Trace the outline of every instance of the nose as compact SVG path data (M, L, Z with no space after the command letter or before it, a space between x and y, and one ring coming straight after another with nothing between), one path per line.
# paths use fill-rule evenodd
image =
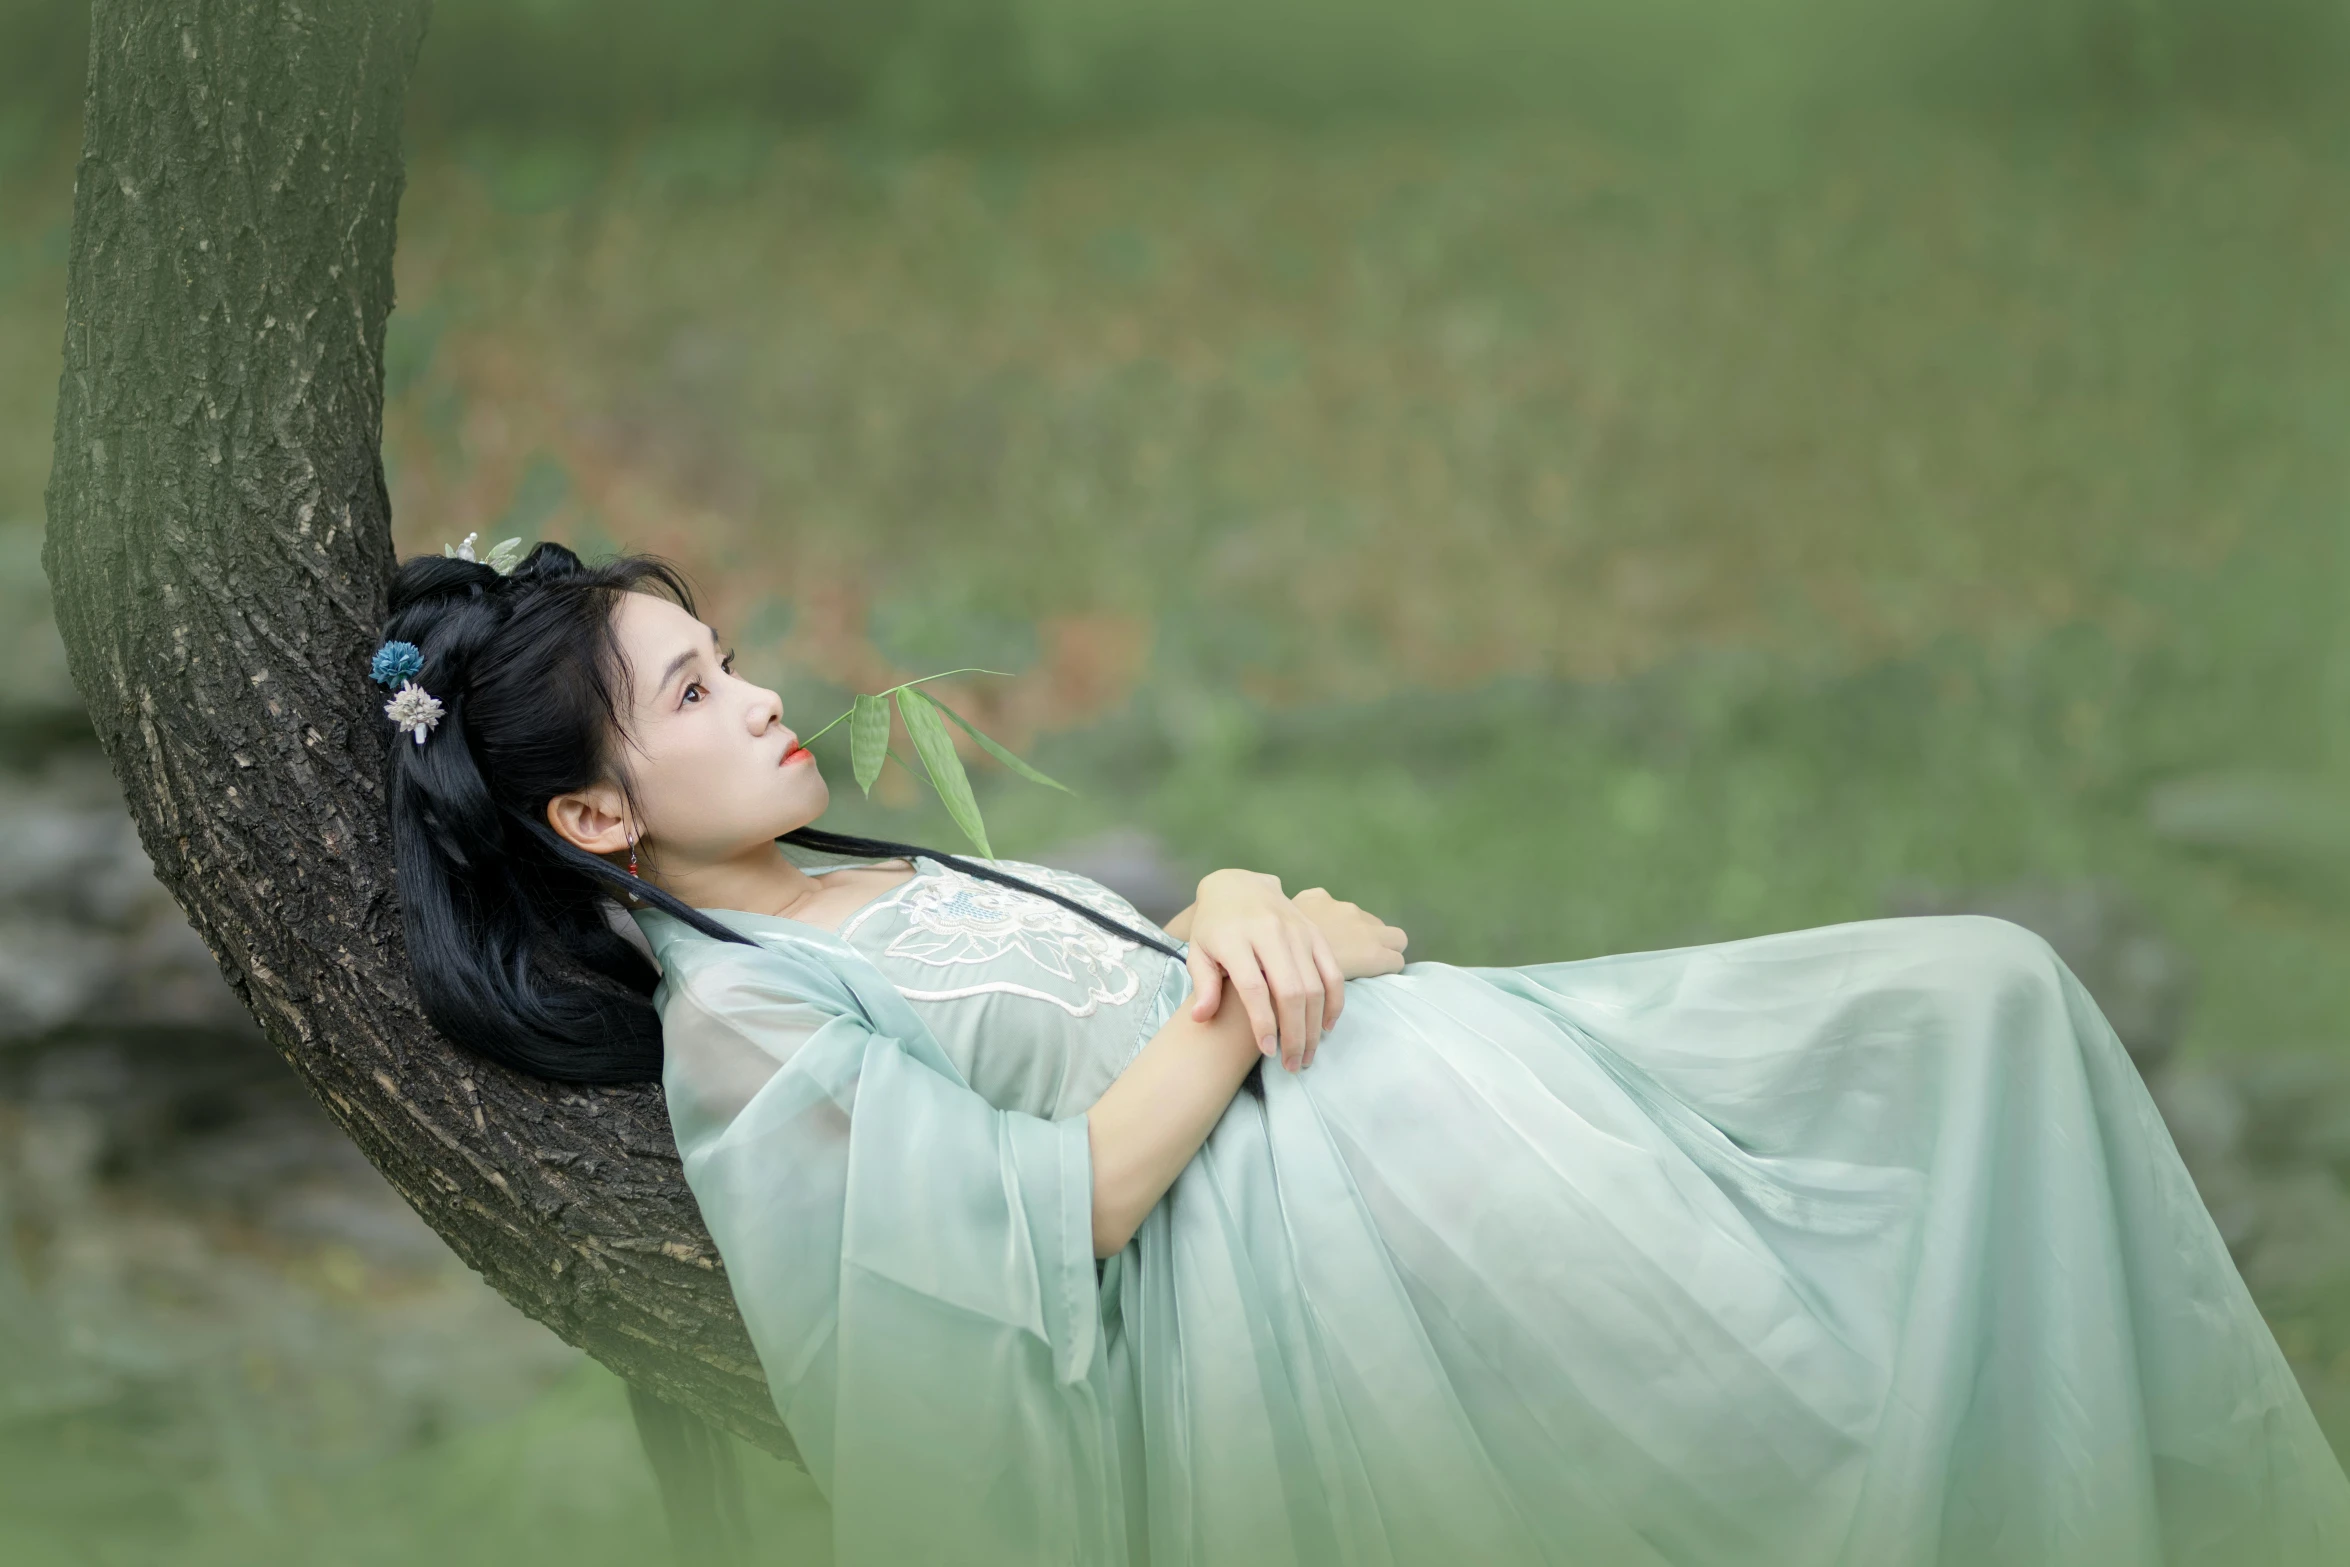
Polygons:
M763 735L772 727L782 722L782 702L779 694L774 690L754 686L746 717L753 735Z

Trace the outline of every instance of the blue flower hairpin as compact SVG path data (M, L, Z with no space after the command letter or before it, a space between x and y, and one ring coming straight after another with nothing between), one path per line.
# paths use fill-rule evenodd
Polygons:
M385 714L401 732L410 734L417 745L423 745L428 731L436 727L445 711L442 704L411 678L422 671L423 661L421 650L411 643L396 640L383 643L369 665L371 678L387 687L397 684L399 688L383 708Z
M422 671L423 661L421 650L410 642L393 640L385 642L375 653L370 666L370 676L377 683L389 687L411 680Z

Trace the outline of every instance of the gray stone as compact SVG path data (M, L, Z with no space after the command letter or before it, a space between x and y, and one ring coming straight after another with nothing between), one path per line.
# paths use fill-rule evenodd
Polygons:
M250 1036L254 1028L215 964L151 869L104 762L87 746L49 753L28 770L0 771L0 1041L29 1039L67 1028L98 1025L183 1027Z
M2258 1236L2240 1262L2247 1283L2257 1296L2304 1300L2337 1286L2350 1262L2350 1195L2329 1171L2306 1169L2279 1176L2267 1184L2260 1198L2262 1213Z
M2240 770L2208 773L2171 780L2151 790L2146 799L2146 823L2158 835L2178 843L2258 863L2304 871L2321 867L2337 873L2350 865L2350 803L2339 777L2287 772Z
M2149 1086L2184 1161L2200 1180L2202 1172L2234 1159L2240 1151L2246 1118L2243 1100L2230 1075L2200 1064L2180 1062Z
M2350 1112L2350 1072L2339 1058L2328 1054L2309 1052L2260 1057L2235 1067L2235 1081L2244 1113L2241 1146L2246 1159L2269 1169L2293 1169L2322 1161L2320 1131Z
M7 670L7 679L0 682L0 729L26 722L46 723L81 710L68 674L63 646L52 616L48 584L39 562L44 523L37 517L24 516L0 521L0 669Z

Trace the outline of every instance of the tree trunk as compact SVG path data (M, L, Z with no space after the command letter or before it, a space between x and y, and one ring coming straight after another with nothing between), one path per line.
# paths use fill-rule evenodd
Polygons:
M179 0L97 0L70 254L66 337L44 557L73 674L156 869L280 1052L386 1177L463 1259L520 1308L648 1392L788 1458L794 1455L682 1175L657 1087L572 1089L515 1075L461 1052L431 1031L414 1003L401 941L367 668L394 562L380 452L383 332L390 308L403 96L424 29L426 0Z

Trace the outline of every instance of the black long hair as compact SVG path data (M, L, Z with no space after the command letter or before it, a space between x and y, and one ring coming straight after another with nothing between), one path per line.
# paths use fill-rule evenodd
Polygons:
M615 924L617 899L654 905L716 940L749 943L732 928L561 838L545 820L549 800L615 776L627 705L626 673L612 620L622 593L656 592L694 613L691 588L675 567L646 555L589 564L564 546L542 542L507 575L486 564L447 557L412 557L395 573L383 635L422 651L418 682L444 709L422 746L384 719L388 802L405 933L419 1001L438 1030L472 1051L534 1075L582 1084L658 1080L662 1063L660 1023L651 1001L657 968ZM966 874L1046 898L1113 934L1178 958L1177 948L1067 897L981 863L911 845L804 828L779 840L825 855L877 859L923 855Z

